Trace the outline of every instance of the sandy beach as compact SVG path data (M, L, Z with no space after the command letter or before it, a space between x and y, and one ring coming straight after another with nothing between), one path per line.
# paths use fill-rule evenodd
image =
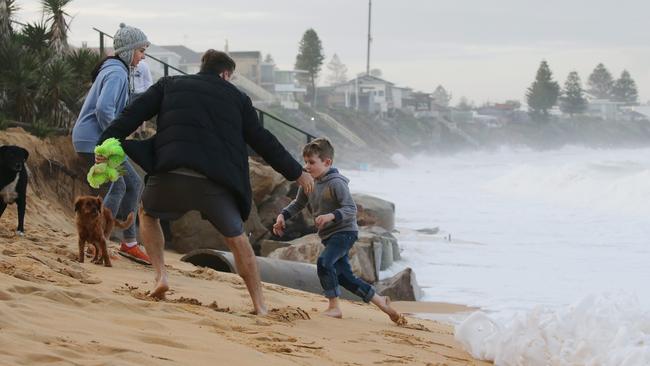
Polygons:
M122 365L194 365L215 364L234 365L321 365L330 364L353 365L384 364L450 365L482 364L471 359L454 341L451 326L409 317L410 326L396 327L381 313L369 305L344 301L345 318L341 320L326 318L319 314L326 304L322 297L269 284L263 286L272 311L268 317L249 316L250 303L246 290L238 276L195 267L179 261L180 254L168 253L173 290L166 301L156 302L145 296L153 278L153 270L121 258L115 260L113 268L77 263L75 256L76 236L70 227L54 228L46 223L32 224L26 237L17 237L7 228L13 225L13 215L9 214L1 218L0 241L0 364L31 365L35 364ZM396 304L402 311L439 312L463 309L443 304Z
M167 252L167 259L172 289L165 301L153 301L147 295L154 276L152 269L115 255L112 268L77 261L77 239L70 195L80 189L69 185L57 172L57 161L67 166L65 146L54 140L44 143L17 129L7 131L0 137L0 143L14 142L38 152L30 156L31 181L28 190L28 204L24 238L15 235L16 206L9 206L0 220L0 364L5 365L218 365L365 365L388 364L429 365L482 365L486 363L473 360L454 340L452 326L443 323L410 317L408 327L398 327L373 306L343 300L344 320L332 319L320 315L326 304L324 297L265 283L263 291L272 310L269 316L250 316L251 303L244 285L238 276L201 268L180 261L181 254ZM399 310L408 313L448 313L470 310L462 306L432 303L395 303ZM116 251L117 243L111 243L112 252Z

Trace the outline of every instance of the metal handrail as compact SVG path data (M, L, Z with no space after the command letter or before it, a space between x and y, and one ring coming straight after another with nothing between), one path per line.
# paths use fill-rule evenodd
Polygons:
M315 137L315 136L295 126L272 114L262 110L256 107L253 107L258 113L260 123L264 126L264 120L265 115L290 128L301 133L306 136L307 143L311 142ZM163 65L164 71L164 76L169 76L169 68L183 75L187 75L187 72L181 70L145 52L145 55L150 58ZM101 55L105 55L104 48L104 35L112 39L114 37L94 27L92 29L98 32L100 37L99 46Z

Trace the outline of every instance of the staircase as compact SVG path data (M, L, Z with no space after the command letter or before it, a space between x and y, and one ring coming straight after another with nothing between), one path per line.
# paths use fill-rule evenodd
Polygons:
M444 125L453 133L461 137L467 142L475 147L479 147L479 142L471 136L457 126L455 122L450 121L443 117L435 119L439 122Z

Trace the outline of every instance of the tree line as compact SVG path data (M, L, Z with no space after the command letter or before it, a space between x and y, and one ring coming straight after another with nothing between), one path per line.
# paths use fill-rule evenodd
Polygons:
M588 89L584 89L579 75L575 70L569 73L562 89L553 79L553 75L547 62L543 60L538 68L535 80L527 90L526 96L531 116L537 119L547 119L550 109L559 104L560 111L571 115L583 113L588 107L587 94L595 99L603 99L621 103L626 106L633 105L638 105L638 92L636 84L627 70L623 70L619 78L614 80L612 75L602 63L598 64L590 75L587 82Z

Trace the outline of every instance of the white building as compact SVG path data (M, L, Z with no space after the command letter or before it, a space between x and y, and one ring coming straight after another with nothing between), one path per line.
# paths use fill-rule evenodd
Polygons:
M181 56L176 53L172 51L157 45L152 44L147 48L146 53L149 55L176 68L180 68ZM153 59L146 60L150 67L152 78L154 82L160 78L164 76L164 67L162 63L157 62ZM177 75L180 74L172 69L169 69L169 75Z
M617 118L617 114L619 110L619 107L625 104L621 102L616 102L605 99L595 99L589 101L588 107L586 113L591 116L596 117L602 118L604 120L614 120Z

